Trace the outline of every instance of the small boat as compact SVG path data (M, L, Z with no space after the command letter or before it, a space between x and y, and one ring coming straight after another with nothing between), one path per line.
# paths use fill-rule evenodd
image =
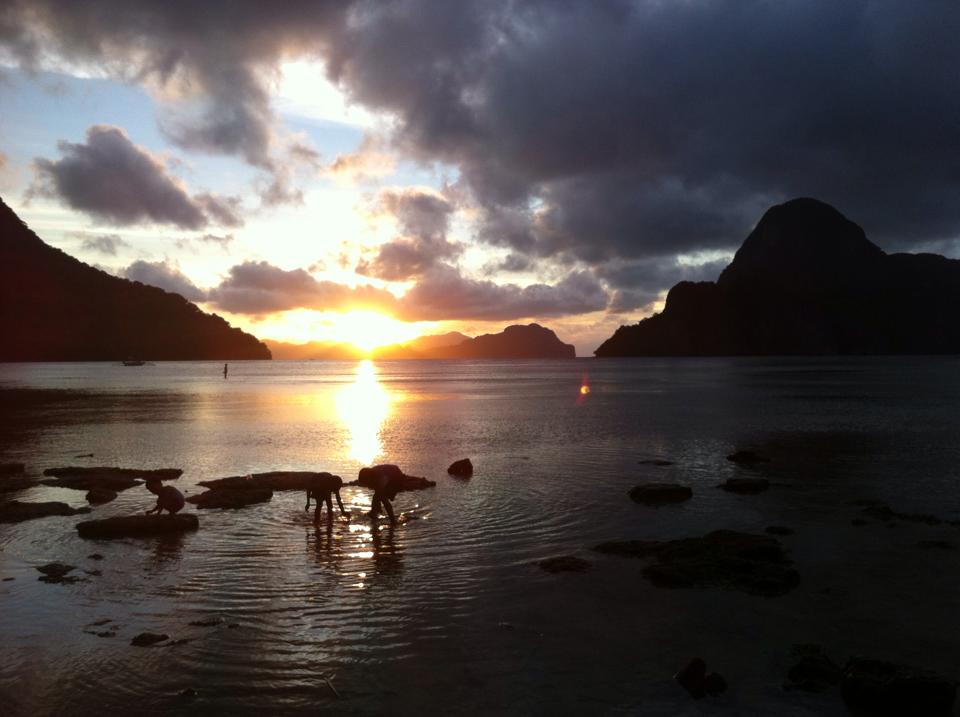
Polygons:
M140 360L125 360L121 363L125 366L143 366L147 362Z

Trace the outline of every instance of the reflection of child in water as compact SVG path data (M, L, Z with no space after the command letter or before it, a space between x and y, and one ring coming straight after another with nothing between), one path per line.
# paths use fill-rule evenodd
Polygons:
M155 512L159 515L163 510L167 510L169 514L173 515L180 511L185 505L185 500L183 494L173 486L164 486L159 479L154 478L146 481L146 489L157 496L156 508L146 511L148 515Z
M328 510L328 520L333 518L332 495L335 495L340 511L344 516L348 515L342 502L339 490L343 483L339 476L330 475L317 478L311 487L307 489L307 503L304 511L309 510L311 497L316 500L316 507L314 517L314 522L319 523L324 501Z

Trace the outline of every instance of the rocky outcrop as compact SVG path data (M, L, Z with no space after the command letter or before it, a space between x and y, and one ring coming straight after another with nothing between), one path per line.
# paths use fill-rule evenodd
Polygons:
M464 458L466 459L457 460L448 467L447 472L451 476L463 478L468 478L472 477L473 471L473 464L469 458Z
M111 275L87 265L42 241L0 200L0 336L0 361L119 361L133 357L148 360L204 360L270 359L270 351L255 337L229 325L223 318L202 311L180 295Z
M342 479L338 476L325 472L297 471L273 471L269 472L251 474L244 476L233 476L214 480L200 481L199 485L210 489L227 490L240 489L244 490L263 489L274 491L304 491L309 489L334 490L342 486Z
M103 488L93 488L86 493L86 501L92 505L101 505L113 501L117 496L117 492Z
M656 586L669 588L717 587L766 596L778 596L788 592L799 584L799 576L776 539L765 535L755 535L726 530L717 530L700 537L666 541L628 541L603 543L594 548L597 552L627 557L654 559L653 563L644 568L643 575Z
M14 501L0 502L0 523L16 523L51 516L71 516L90 512L90 508L72 508L64 502L41 502L37 503Z
M768 209L716 282L680 282L669 291L663 311L632 326L622 326L594 352L599 356L901 354L933 354L960 353L960 261L931 254L887 254L867 239L862 229L825 203L802 197Z
M166 634L156 634L147 632L143 632L134 637L131 641L131 646L147 647L167 641L170 637Z
M73 565L64 564L59 562L53 562L40 566L36 566L36 570L42 575L37 579L42 582L56 584L80 582L85 580L78 576L71 576L70 573L76 569Z
M239 508L254 504L267 502L272 499L273 491L268 488L215 488L200 494L188 497L186 500L201 509L212 509L216 508L233 509Z
M635 502L650 506L656 506L687 501L692 497L692 489L688 486L669 483L644 483L634 487L627 492L631 499Z
M849 709L856 715L869 715L873 717L899 717L905 715L923 715L927 717L951 716L956 695L957 683L955 679L945 677L930 671L903 665L865 658L852 658L844 670L841 685L841 694Z
M377 489L379 482L384 481L388 482L398 491L409 491L427 488L436 486L436 482L422 477L406 475L398 466L390 464L382 464L377 466L361 468L357 480L353 484L372 489Z
M182 475L183 471L179 469L135 469L111 467L83 467L69 466L44 470L44 475L56 477L40 481L45 485L88 491L96 488L114 491L122 491L140 484L142 480L155 479L166 481L177 479Z
M188 513L181 513L174 515L142 515L124 516L80 522L76 527L81 538L108 539L132 537L146 537L173 534L193 531L199 529L199 522L196 515Z

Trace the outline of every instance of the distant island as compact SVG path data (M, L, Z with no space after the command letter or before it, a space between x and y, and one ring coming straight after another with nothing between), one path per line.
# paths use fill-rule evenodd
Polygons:
M800 198L769 208L716 282L680 282L669 291L663 311L632 326L622 326L594 352L599 357L627 356L960 354L960 261L933 254L888 254L867 239L863 230L832 207L816 199Z
M537 324L508 326L498 334L487 334L472 338L458 332L420 337L409 342L377 348L369 354L370 358L382 360L417 359L478 359L575 358L575 346L561 342L553 331ZM366 353L348 344L323 342L313 342L305 344L294 344L266 341L275 358L293 360L355 360L367 357Z
M231 326L219 316L206 313L179 295L110 275L86 264L45 243L0 199L0 361L117 361L134 358L144 360L218 360L271 359L270 350L253 336Z

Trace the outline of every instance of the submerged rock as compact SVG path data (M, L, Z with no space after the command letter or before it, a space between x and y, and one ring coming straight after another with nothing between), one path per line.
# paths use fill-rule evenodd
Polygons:
M683 502L692 498L692 488L683 485L668 483L644 483L634 487L627 493L633 501L646 505L655 506L666 504Z
M785 555L779 541L767 535L755 535L726 530L717 530L700 537L666 541L628 541L603 543L593 548L598 552L626 557L655 558L655 562L643 569L643 575L657 587L671 588L717 587L771 597L784 594L799 585L799 575Z
M788 671L784 689L791 690L799 690L811 692L822 692L838 684L842 676L842 668L831 660L823 651L820 645L796 645L793 652L799 659Z
M904 665L863 658L852 658L844 670L841 685L841 693L844 701L854 715L891 716L914 715L928 717L946 716L951 714L956 694L957 682L933 672Z
M695 699L701 699L707 695L716 696L726 691L727 687L726 681L719 673L713 672L706 674L706 663L700 658L693 658L684 668L674 675L674 679Z
M274 491L304 491L310 489L337 489L342 482L340 477L326 472L298 471L274 471L241 476L235 476L199 482L198 485L212 489L225 490L237 490L264 489Z
M183 471L179 469L132 469L112 467L83 467L69 466L44 470L44 476L54 476L54 478L41 481L45 485L89 491L96 488L100 488L115 491L122 491L140 484L141 480L156 479L167 481L179 478Z
M763 478L730 478L718 486L723 490L739 494L757 494L768 489L770 484L768 479Z
M190 513L181 513L174 515L144 515L124 516L80 522L76 527L81 538L111 539L129 537L145 537L186 532L199 529L199 522L197 516Z
M139 634L132 639L130 644L134 646L141 646L145 647L154 645L165 641L169 639L169 636L165 634L157 634L146 632L144 632Z
M569 555L565 556L559 556L542 560L537 563L541 569L550 573L573 572L582 572L587 570L591 567L591 563L578 557Z
M41 502L37 503L14 501L8 501L0 504L0 523L16 523L51 516L71 516L90 512L90 508L72 508L64 502Z
M204 493L188 497L186 500L201 509L212 509L216 508L233 509L241 508L253 504L268 502L272 499L273 491L266 488L219 488L205 491Z
M727 456L727 460L742 465L753 465L761 463L766 463L771 462L769 458L751 450L739 450Z
M390 464L384 464L360 469L356 485L374 489L379 481L384 480L395 483L398 491L409 491L427 488L436 486L436 482L422 477L406 475L398 466Z
M471 477L473 473L473 465L469 458L465 458L454 462L447 469L448 474L456 477L467 478Z
M43 574L37 579L42 582L55 584L66 583L74 583L84 581L84 579L77 576L70 576L69 573L76 569L74 566L57 562L35 567L35 569Z
M86 497L87 502L93 505L101 505L113 501L117 496L117 492L103 488L93 488L87 492Z

